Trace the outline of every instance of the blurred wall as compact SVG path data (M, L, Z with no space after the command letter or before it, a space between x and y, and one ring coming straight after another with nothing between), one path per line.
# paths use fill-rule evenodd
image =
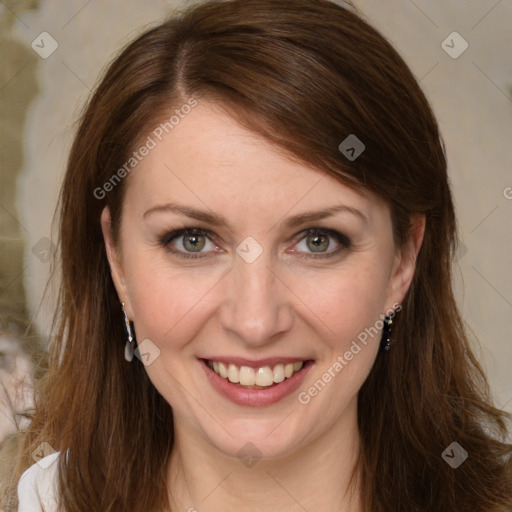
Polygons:
M458 261L460 269L457 278L458 299L466 321L481 342L482 354L498 404L512 411L512 383L509 366L512 358L512 272L510 263L512 251L512 69L511 2L491 0L450 0L434 2L426 0L354 0L355 4L382 33L389 38L411 67L432 104L447 146L450 174L463 242ZM48 332L52 303L49 298L40 304L49 269L48 256L52 249L51 221L77 116L103 68L123 44L176 8L186 6L187 2L155 0L62 1L54 0L20 1L0 2L2 69L0 73L1 144L2 164L0 203L1 248L0 253L0 307L13 310L43 333Z

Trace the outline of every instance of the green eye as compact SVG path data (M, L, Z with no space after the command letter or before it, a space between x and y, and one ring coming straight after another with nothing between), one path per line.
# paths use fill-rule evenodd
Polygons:
M217 246L212 242L213 234L199 228L186 228L178 230L170 231L159 238L160 244L174 254L181 258L190 259L194 259L208 257L214 255ZM303 246L300 250L292 250L293 254L301 258L310 258L310 259L331 257L337 254L343 250L351 247L351 242L346 236L334 230L319 228L312 228L303 233L296 247ZM336 246L337 243L339 245L330 251L332 246ZM212 244L209 250L208 244Z
M178 230L172 231L161 237L160 241L161 245L167 248L172 252L184 258L197 258L206 256L200 253L205 252L210 252L201 250L207 245L207 241L213 246L212 249L215 249L215 245L211 242L209 234L204 230L197 228L185 228ZM170 245L177 246L177 250L171 249ZM179 242L176 244L172 243L175 241Z
M330 257L338 254L341 250L351 248L351 241L344 235L336 231L317 228L309 229L297 245L300 249L301 244L304 244L303 248L295 252L305 254L296 254L300 257L309 258L315 258ZM334 239L339 246L338 247L328 251L335 244L330 241Z
M182 237L184 249L194 252L199 252L205 245L205 237L200 234L187 234Z
M317 234L313 235L308 235L306 238L306 243L313 252L322 252L329 248L329 239L326 235L322 234Z

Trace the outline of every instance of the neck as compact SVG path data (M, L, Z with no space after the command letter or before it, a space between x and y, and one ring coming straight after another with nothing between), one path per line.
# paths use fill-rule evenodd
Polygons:
M285 512L321 510L327 512L361 512L360 491L360 473L356 470L352 484L350 480L356 465L359 446L359 435L357 427L357 401L355 399L342 418L321 436L286 456L278 459L261 459L252 464L244 464L239 458L226 455L188 425L181 425L178 418L175 422L175 441L168 468L168 478L172 510L193 512L197 511L220 512L239 510L254 512L263 510Z

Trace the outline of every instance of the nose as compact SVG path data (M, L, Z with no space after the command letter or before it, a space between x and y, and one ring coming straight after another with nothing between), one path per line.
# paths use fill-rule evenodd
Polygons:
M224 329L237 337L248 346L258 347L274 343L283 334L290 330L293 322L293 313L290 299L293 295L284 282L283 278L278 275L277 269L273 268L270 255L264 250L262 254L250 264L237 255L232 270L228 275L227 294L222 316L222 324Z

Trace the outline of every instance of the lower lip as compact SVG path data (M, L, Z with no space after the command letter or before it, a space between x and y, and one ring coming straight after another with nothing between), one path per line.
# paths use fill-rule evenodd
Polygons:
M293 393L301 384L309 371L314 364L312 360L306 362L301 370L282 382L270 387L266 389L253 389L240 387L221 377L210 368L204 359L198 359L213 387L222 395L238 405L258 407L256 406L267 406L276 403Z

